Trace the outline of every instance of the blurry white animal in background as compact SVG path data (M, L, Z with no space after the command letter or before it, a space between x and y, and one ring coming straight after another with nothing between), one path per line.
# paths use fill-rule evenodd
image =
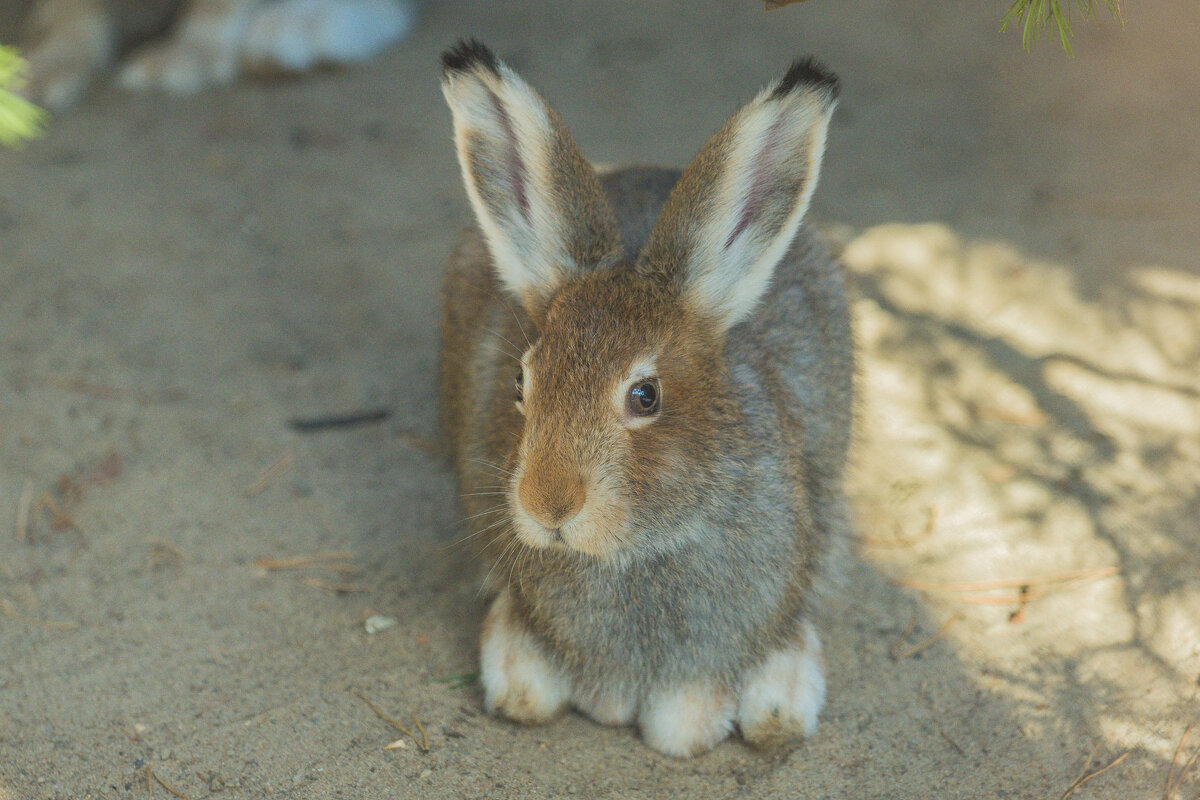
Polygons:
M401 39L412 27L415 17L414 0L36 0L28 18L22 51L29 63L26 96L54 110L77 104L93 81L123 58L115 77L120 86L133 90L162 90L183 95L231 82L244 72L269 71L299 72L323 65L361 62Z

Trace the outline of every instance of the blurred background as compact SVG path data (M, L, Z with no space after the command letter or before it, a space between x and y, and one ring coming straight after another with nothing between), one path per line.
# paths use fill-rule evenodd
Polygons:
M438 0L422 6L406 39L360 66L252 79L187 97L121 91L104 79L25 148L0 151L0 798L168 796L163 783L191 797L996 797L1197 798L1200 784L1188 764L1200 735L1176 750L1200 704L1200 16L1193 0L1122 5L1125 22L1076 23L1071 59L1048 30L1027 53L1017 31L997 32L1006 4L812 0L769 11L757 2L506 2ZM859 433L850 483L859 520L856 555L822 617L831 696L815 739L778 753L756 754L735 741L692 763L663 759L623 732L572 717L529 731L483 716L473 674L482 603L451 476L436 448L438 279L456 233L470 221L439 87L438 53L462 36L478 36L545 95L594 162L683 165L734 110L800 55L816 54L842 77L843 89L810 219L841 253L851 279L861 351ZM391 412L384 422L311 434L289 429L288 420L377 409ZM356 692L426 733L422 748L373 713ZM25 4L2 0L0 42L13 44ZM372 616L397 623L368 634Z

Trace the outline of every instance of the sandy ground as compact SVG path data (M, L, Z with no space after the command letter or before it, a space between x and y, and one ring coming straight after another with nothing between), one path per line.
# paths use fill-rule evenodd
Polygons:
M1082 28L1074 61L1046 42L1030 55L994 31L1003 3L946 10L943 2L815 0L767 14L756 2L453 2L434 3L408 43L366 67L283 82L250 82L187 100L129 96L104 87L27 150L0 154L0 798L147 797L146 768L187 797L1058 798L1080 772L1129 756L1076 791L1075 798L1161 799L1177 742L1197 712L1200 632L1200 21L1193 0L1129 4L1127 27ZM828 647L830 699L815 739L766 756L732 742L693 762L664 759L633 735L570 716L542 729L521 729L481 714L478 688L443 681L473 670L481 605L468 556L450 545L461 535L452 476L426 444L435 432L436 293L441 264L467 214L437 83L436 54L461 34L482 35L555 103L593 160L682 164L735 107L799 53L819 53L846 81L812 218L829 226L853 275L863 367L860 435L851 481L861 538L841 593L819 620ZM289 418L377 406L393 409L387 423L304 436L287 428ZM255 560L341 550L353 569L262 570ZM353 693L426 730L430 749L382 749L399 735ZM395 617L398 626L369 636L362 623L371 613ZM1174 798L1200 797L1194 775Z

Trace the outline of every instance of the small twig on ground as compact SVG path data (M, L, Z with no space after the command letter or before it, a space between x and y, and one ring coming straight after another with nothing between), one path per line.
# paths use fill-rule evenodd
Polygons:
M312 568L321 568L344 573L353 573L358 571L353 565L345 562L354 557L354 553L346 551L331 551L306 555L275 559L264 556L257 557L254 562L255 566L268 571Z
M306 576L301 581L309 586L336 594L353 593L364 593L372 591L372 587L361 584L334 582L325 580L310 576Z
M175 562L181 562L187 560L189 556L184 550L169 542L162 540L151 540L149 544L149 552L146 563L153 568Z
M33 543L32 537L29 526L29 515L34 496L34 482L30 479L26 479L18 502L16 518L16 535L18 540Z
M911 647L901 650L900 647L915 627L909 629L903 637L893 645L891 654L894 661L900 661L913 656L929 648L943 637L952 625L959 617L951 615L933 636Z
M934 726L937 731L950 745L960 756L965 756L966 754L964 749L935 721Z
M1200 758L1200 750L1197 750L1179 770L1175 777L1175 782L1172 788L1172 796L1166 800L1173 800L1174 795L1182 785L1185 778Z
M0 598L0 612L11 619L59 631L70 631L78 629L78 623L52 620L44 620L24 614L13 604L5 598Z
M251 486L247 488L246 493L249 497L255 497L275 482L291 467L294 459L292 452L286 452L269 467L263 473Z
M1032 601L1047 596L1051 592L1043 592L1024 591L1011 595L990 595L966 596L954 598L959 602L975 605L1017 605L1022 607Z
M1101 746L1101 742L1097 742L1082 766L1080 772L1060 797L1060 800L1066 800L1080 784L1081 780L1086 773L1088 768Z
M1022 607L1032 601L1085 582L1093 581L1116 574L1119 570L1114 566L1100 568L1074 571L1032 578L968 582L935 582L906 579L896 579L892 581L898 585L928 593L944 593L959 594L954 601L976 605L1017 605ZM1014 594L994 595L989 594L969 595L961 594L968 592L986 592L1015 587L1018 591Z
M46 386L84 395L103 400L116 400L121 398L121 392L111 387L90 382L80 378L66 378L54 376L48 376L40 378L35 378L33 382Z
M151 782L151 778L173 795L184 800L192 800L188 795L177 790L168 784L160 777L156 773L153 769L152 765L147 764L146 769L147 788L150 794L153 795L153 786Z
M1200 715L1185 728L1172 759L1164 789L1164 800L1174 800L1175 795L1182 784L1187 774L1200 758L1200 748L1179 767L1179 762L1187 741L1192 731L1200 722Z
M1105 767L1089 772L1087 771L1100 747L1098 742L1084 764L1079 774L1061 795L1059 800L1068 800L1079 787L1096 777L1115 767L1131 754L1132 750L1127 751L1117 757Z
M900 636L892 645L890 649L890 654L893 660L898 660L897 656L903 644L916 629L919 619L918 614L914 612L908 624Z
M479 679L479 672L472 672L440 678L433 679L432 683L447 684L449 689L459 689L476 683Z
M343 414L325 415L307 418L294 418L289 420L287 424L292 430L303 433L308 433L331 429L348 428L383 421L390 417L392 410L384 408L377 408Z
M1034 409L1021 411L1001 408L983 407L977 409L978 415L983 418L988 418L1007 423L1031 427L1040 427L1046 425L1049 420L1046 414L1039 409Z
M938 507L930 504L926 509L926 521L920 535L906 536L899 522L895 523L894 535L889 537L881 536L860 535L856 537L857 541L867 546L890 548L896 548L912 546L922 537L928 537L934 532L940 513Z
M426 732L418 717L414 714L413 720L422 736L422 750L428 752L428 741Z
M385 713L375 704L361 693L357 691L353 691L355 695L370 707L373 712L380 718L392 725L410 738L422 753L428 752L428 743L424 733L424 730L414 714L414 721L417 721L418 728L422 733L423 739L418 739L416 735L409 729Z
M893 581L899 585L921 591L936 592L968 592L1069 583L1100 579L1118 573L1116 565L1097 568L1071 571L1038 577L969 582L933 582L905 579Z
M84 531L56 500L48 490L40 495L33 507L35 514L43 509L49 512L51 516L51 526L56 530L61 531L71 529L82 535Z

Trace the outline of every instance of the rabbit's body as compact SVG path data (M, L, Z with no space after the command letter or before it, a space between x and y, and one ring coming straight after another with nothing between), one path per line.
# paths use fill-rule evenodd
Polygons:
M708 316L671 300L677 291L652 270L656 221L681 212L668 201L677 185L696 180L671 171L639 168L609 174L598 185L613 217L591 226L606 243L597 268L580 271L543 302L516 301L489 251L487 233L468 231L451 260L443 293L442 422L451 437L467 514L476 523L490 562L489 585L499 593L485 624L482 671L488 707L524 722L542 721L570 702L606 724L638 723L652 745L680 756L708 748L738 723L748 739L761 742L812 729L825 693L816 634L804 619L823 560L848 526L841 481L851 423L853 359L849 314L839 267L806 229L799 230L752 310L721 331ZM606 389L650 371L662 392L662 407L649 425L634 417L613 425ZM559 524L552 542L535 539L546 531L520 518L524 514ZM524 406L514 405L514 378L522 369ZM582 517L588 528L569 528Z

